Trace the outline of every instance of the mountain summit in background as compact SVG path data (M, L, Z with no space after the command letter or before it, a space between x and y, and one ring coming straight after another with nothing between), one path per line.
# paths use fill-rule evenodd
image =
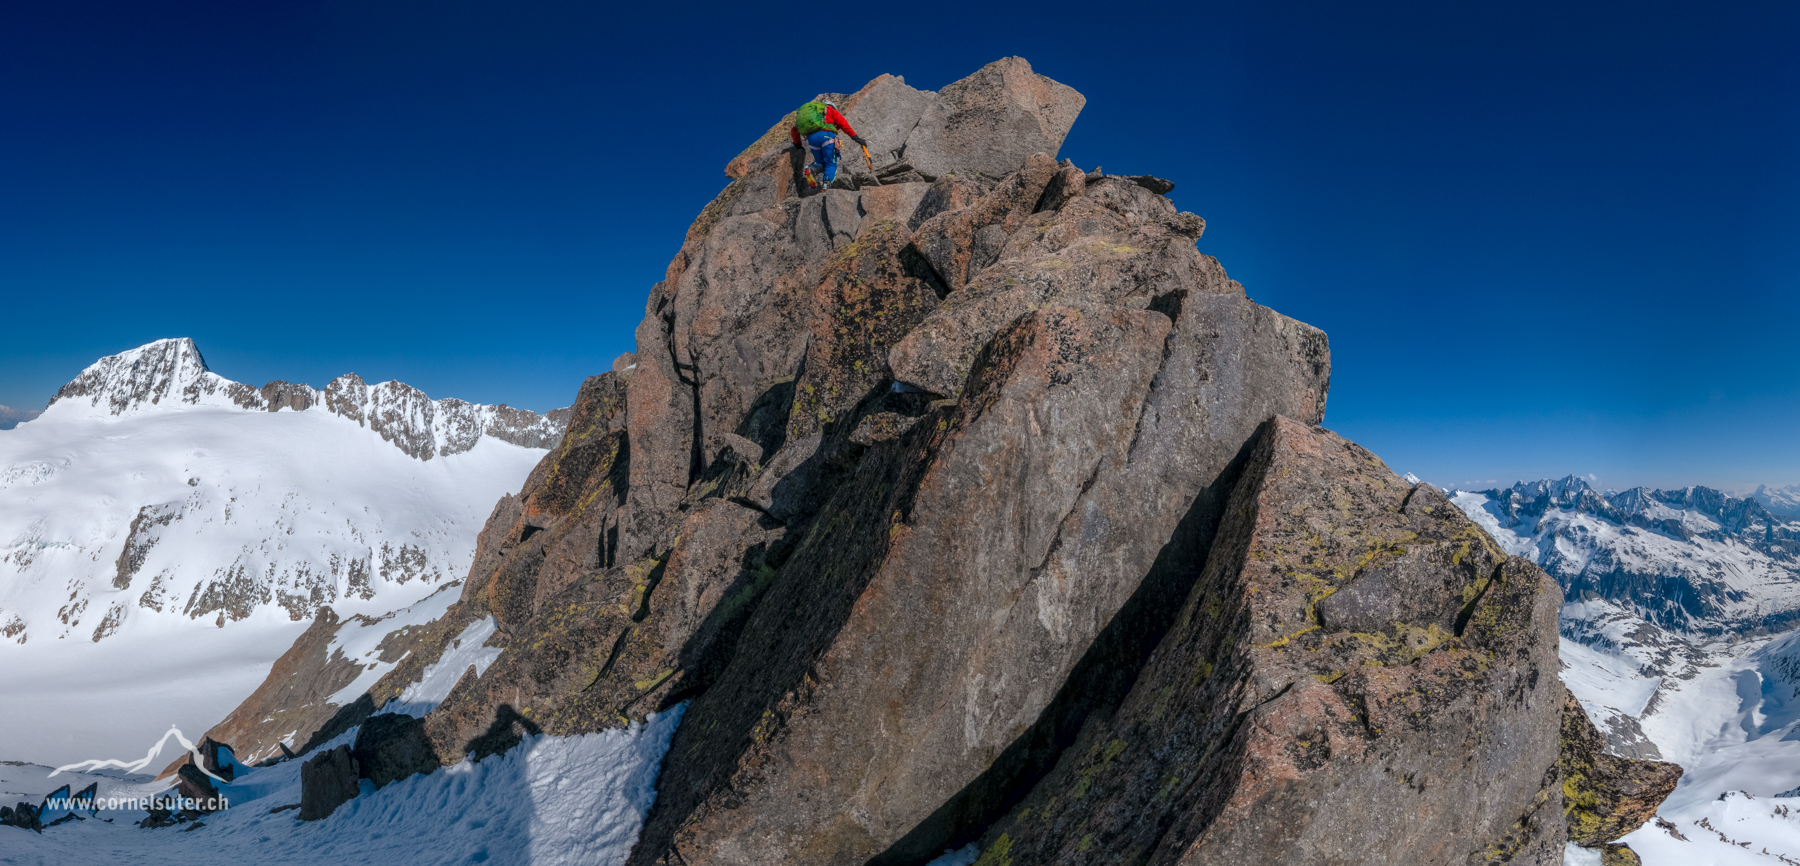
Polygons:
M554 411L545 416L505 406L476 405L452 398L434 401L416 388L392 380L370 386L352 372L336 378L323 389L277 380L258 388L227 380L210 371L190 338L164 339L98 361L58 391L49 404L117 416L161 405L228 406L264 411L323 409L367 427L411 457L423 460L470 450L484 435L527 448L547 448L559 438L568 410Z
M315 615L381 614L417 601L465 574L485 512L495 497L516 489L527 471L560 436L566 413L537 413L428 396L398 381L369 385L349 374L320 389L276 381L257 389L213 374L189 339L166 339L98 360L63 387L41 416L0 434L0 693L0 727L9 759L72 760L102 747L138 751L172 720L203 731L247 693ZM139 713L106 712L130 694Z

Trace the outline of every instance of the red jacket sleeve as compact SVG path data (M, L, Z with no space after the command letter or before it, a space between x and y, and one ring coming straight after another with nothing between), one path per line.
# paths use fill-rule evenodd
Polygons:
M854 138L858 135L844 116L834 107L827 106L825 118L826 122L835 125L841 132Z
M804 147L800 134L799 136L797 125L790 127L790 137L795 148Z

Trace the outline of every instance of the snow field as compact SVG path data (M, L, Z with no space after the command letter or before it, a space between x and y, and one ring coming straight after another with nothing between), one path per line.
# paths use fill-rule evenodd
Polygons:
M173 863L223 866L334 863L349 866L427 866L484 862L544 866L610 866L624 862L655 796L654 784L661 760L685 707L679 706L626 729L571 737L527 737L520 747L478 762L466 760L428 775L417 775L376 790L365 780L362 793L319 822L299 822L294 809L271 815L272 808L299 802L300 760L252 770L221 789L232 808L203 817L201 829L186 833L184 825L147 831L131 825L145 813L121 809L46 830L42 835L0 827L0 865ZM78 774L34 782L46 792L67 780L74 789L100 778L100 798L149 796L167 786ZM327 749L355 741L353 730L321 747Z
M160 406L111 417L60 403L42 417L0 433L0 695L0 758L50 764L137 754L172 724L195 737L229 713L262 682L271 664L307 626L318 604L330 605L339 616L379 615L419 601L468 571L478 533L499 496L515 491L544 453L484 437L467 452L420 462L354 422L324 411L267 413L209 406ZM126 589L113 585L133 521L146 505L169 520L138 537L152 539ZM183 610L216 583L254 601L240 620L214 611L195 619Z

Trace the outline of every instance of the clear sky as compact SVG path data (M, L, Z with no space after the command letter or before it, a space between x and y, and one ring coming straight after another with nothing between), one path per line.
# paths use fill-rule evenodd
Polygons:
M1201 242L1257 300L1330 332L1335 373L1326 424L1428 480L1462 486L1591 472L1602 486L1800 483L1800 3L1418 3L746 4L311 0L278 3L60 0L0 6L0 404L34 409L91 360L164 336L192 336L219 374L255 385L276 378L321 385L342 372L403 380L431 394L545 410L569 403L579 382L628 349L646 297L697 211L724 186L722 165L784 113L820 90L852 91L883 71L934 90L1001 56L1020 55L1090 100L1061 153L1083 166L1172 178L1176 204L1209 220Z

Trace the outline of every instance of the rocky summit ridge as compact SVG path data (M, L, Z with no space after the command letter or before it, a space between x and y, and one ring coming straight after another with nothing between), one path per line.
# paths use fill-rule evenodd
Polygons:
M1571 778L1563 766L1596 767L1594 737L1564 737L1568 703L1556 663L1558 589L1534 563L1508 554L1433 487L1403 481L1374 455L1322 428L1331 367L1324 333L1257 304L1196 244L1205 221L1173 206L1167 180L1085 172L1055 154L1085 100L1011 57L932 94L885 75L838 101L881 158L825 191L807 188L781 122L728 165L729 186L703 210L647 303L634 356L582 385L562 440L488 520L460 599L437 622L393 637L394 669L310 736L321 743L387 707L465 636L491 626L492 664L470 667L418 724L364 726L354 746L307 756L302 815L326 816L369 775L353 754L381 752L386 729L419 770L507 751L526 735L596 732L684 703L631 864L916 864L976 842L982 863L1560 863L1573 821L1593 847L1616 839L1609 817L1659 802L1663 775L1630 772L1636 761Z

